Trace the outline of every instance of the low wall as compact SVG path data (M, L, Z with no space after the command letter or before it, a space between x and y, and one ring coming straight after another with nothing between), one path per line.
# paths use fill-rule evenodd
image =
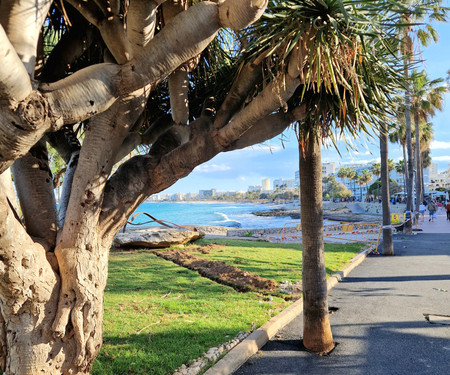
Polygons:
M382 204L377 202L368 203L364 202L323 202L323 209L333 211L331 210L343 209L348 208L351 212L358 213L377 214L382 215ZM393 205L391 202L390 207L391 213L404 213L406 209L406 204L397 204Z
M247 229L243 228L245 229L230 229L226 232L227 237L261 237L271 235L277 235L281 233L283 229L284 228L273 228L251 229Z

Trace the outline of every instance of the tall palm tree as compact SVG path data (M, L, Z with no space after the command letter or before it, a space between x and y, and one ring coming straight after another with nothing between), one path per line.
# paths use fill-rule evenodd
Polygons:
M380 177L381 185L383 228L382 255L394 255L392 233L390 211L389 181L388 154L388 132L386 128L381 130L380 135L380 155L381 163L380 167L381 179Z
M422 121L420 127L420 145L421 153L420 157L421 163L421 178L422 192L424 193L425 190L424 185L424 175L423 171L431 165L431 151L430 147L433 136L433 127L432 123Z
M416 205L415 210L418 211L420 203L423 201L423 196L422 179L423 171L421 159L421 146L422 142L420 128L421 121L426 122L429 117L433 117L436 110L441 110L443 105L443 96L446 91L446 87L442 85L444 79L429 80L429 79L425 71L415 72L412 76L413 81L412 88L411 108L413 115L415 127L415 151L416 173Z
M404 179L405 187L404 191L406 192L406 187L408 184L408 173L407 154L406 149L407 145L406 128L404 117L403 115L398 116L396 125L389 129L389 141L392 143L398 143L402 147L404 166Z
M405 161L406 160L402 159L395 165L395 169L397 173L401 173L403 176L403 182L402 180L404 192L406 192L406 168Z
M373 180L372 173L368 170L363 170L359 178L360 179L362 183L366 185L366 200L368 197L368 183Z
M365 177L361 174L357 174L355 177L355 182L359 185L360 189L360 200L362 203L362 187L365 183Z
M398 72L394 67L398 62L393 53L395 33L393 21L399 19L397 3L371 0L346 2L339 0L293 0L281 1L275 0L269 3L268 13L249 30L253 36L259 33L260 37L253 38L246 48L257 61L263 60L269 75L279 77L287 70L288 74L283 76L282 87L290 87L292 79L299 79L300 85L286 105L303 105L305 117L298 122L297 131L299 148L301 197L301 216L308 220L302 220L303 262L303 345L313 352L325 353L334 347L329 321L323 245L322 185L321 180L321 144L326 137L335 143L335 130L342 137L368 131L368 126L380 124L379 117L389 98L397 90L400 79Z
M371 173L377 177L377 180L380 177L381 173L381 164L379 163L374 163L371 167L370 169ZM377 195L379 195L379 191L377 191Z
M354 170L350 168L349 169L347 175L347 177L353 182L352 193L354 190L356 194L356 185L358 177L358 173ZM357 195L355 194L354 194L355 196Z
M348 177L349 172L349 168L347 167L344 167L340 168L337 174L337 176L343 180L345 186L346 180Z
M416 51L414 49L414 34L417 35L417 39L421 45L425 45L429 44L431 40L436 41L438 34L429 22L422 27L424 20L429 20L445 21L446 13L446 9L442 7L442 0L432 0L427 4L413 0L407 4L408 10L403 14L402 21L405 25L402 32L403 46L401 50L404 63L404 76L406 84L405 89L404 111L406 130L406 137L408 157L407 205L407 212L413 212L413 181L414 177L413 164L412 136L411 123L411 100L410 65L413 62ZM412 221L407 221L405 227L405 232L411 234L412 232ZM430 5L430 7L424 6L422 5Z

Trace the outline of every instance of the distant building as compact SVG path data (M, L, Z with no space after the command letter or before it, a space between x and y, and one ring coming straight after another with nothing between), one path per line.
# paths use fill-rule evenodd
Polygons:
M274 190L278 189L278 188L284 191L293 190L295 189L295 179L275 179L273 185Z
M171 200L176 201L183 201L185 198L185 194L183 193L176 193L171 196Z
M438 171L438 165L435 163L430 163L432 164L428 167L429 171L430 177L435 176L439 174Z
M330 162L326 163L322 163L322 177L328 177L333 174L335 173L335 163L333 162Z
M300 178L299 171L296 171L295 173L295 177L294 179L295 183L294 183L296 188L298 188L300 185Z
M260 185L256 185L252 186L249 186L248 188L248 192L257 192L262 190L262 186Z
M281 178L277 179L276 178L273 182L273 190L275 190L283 185L283 179Z
M431 174L430 177L430 181L426 186L428 187L428 191L433 191L439 188L441 188L450 189L450 167L449 169L441 173L437 174Z
M262 180L262 191L263 191L267 192L271 190L270 187L270 179L268 178Z
M200 190L199 193L199 199L205 199L214 197L216 194L216 189L212 189L208 190Z
M337 176L341 168L349 168L355 170L357 174L361 174L363 170L369 170L370 172L372 165L373 167L374 162L363 164L347 164L338 169L335 174L336 180L343 183L346 188L352 192L353 196L359 199L360 197L364 201L368 195L367 187L374 183L378 176L372 176L372 180L367 184L359 185L356 181L345 178L342 179Z
M329 162L327 163L322 163L322 177L328 177L331 175L336 173L335 168L335 163L333 162ZM300 184L300 175L299 171L295 171L294 182L294 188L297 188Z
M295 189L295 179L285 179L287 180L283 180L284 185L285 185L288 190L292 190Z

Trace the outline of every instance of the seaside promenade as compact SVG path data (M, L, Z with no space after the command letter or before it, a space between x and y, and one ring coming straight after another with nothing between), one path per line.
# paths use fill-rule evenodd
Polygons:
M370 255L346 277L329 291L329 304L333 311L330 317L336 348L327 356L319 356L308 352L301 346L302 320L301 309L294 319L275 334L272 339L244 363L233 364L241 367L235 371L233 375L320 375L331 374L354 375L397 375L424 374L439 375L450 374L450 223L443 212L434 222L429 222L427 215L424 222L419 224L420 231L412 235L394 234L394 256ZM211 373L218 375L226 372L214 371L214 366Z

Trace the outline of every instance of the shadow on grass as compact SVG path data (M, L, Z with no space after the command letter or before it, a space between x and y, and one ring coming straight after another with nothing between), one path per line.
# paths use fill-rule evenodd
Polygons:
M116 335L105 335L102 349L94 364L91 374L97 375L141 374L164 375L172 373L181 365L201 356L210 348L225 343L236 335L239 331L222 328L194 327L184 326L180 328L175 328L153 334L150 328L139 334L129 334L123 337Z

